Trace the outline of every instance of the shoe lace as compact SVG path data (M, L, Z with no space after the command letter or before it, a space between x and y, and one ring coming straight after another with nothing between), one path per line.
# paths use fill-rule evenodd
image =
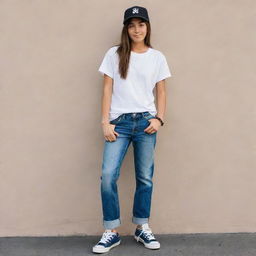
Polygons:
M144 233L145 235L145 236L148 240L155 239L154 234L153 234L151 229L149 228L145 228L145 230L144 228L138 237L139 240L139 236L143 235L141 234Z
M112 233L114 232L109 232L105 231L102 236L102 237L99 242L100 244L100 242L104 243L109 242L112 238L112 236L113 238L115 234Z

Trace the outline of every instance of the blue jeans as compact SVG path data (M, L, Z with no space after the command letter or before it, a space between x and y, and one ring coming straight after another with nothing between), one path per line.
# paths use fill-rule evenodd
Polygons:
M101 193L103 216L103 226L107 229L113 229L121 225L117 183L120 174L120 170L124 157L131 142L132 142L134 151L134 159L136 182L136 190L134 196L133 211L132 222L135 224L143 224L148 222L150 214L153 185L152 179L154 170L154 153L156 142L156 138L157 132L150 134L144 131L150 123L148 120L155 117L148 112L126 113L109 122L115 125L115 131L120 134L117 136L115 141L109 141L105 140L103 155L101 183Z

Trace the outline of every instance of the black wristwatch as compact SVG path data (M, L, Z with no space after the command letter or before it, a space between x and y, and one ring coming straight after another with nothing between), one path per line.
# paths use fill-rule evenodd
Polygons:
M161 122L161 126L165 125L164 124L164 123L161 118L160 118L157 116L154 117L159 120Z

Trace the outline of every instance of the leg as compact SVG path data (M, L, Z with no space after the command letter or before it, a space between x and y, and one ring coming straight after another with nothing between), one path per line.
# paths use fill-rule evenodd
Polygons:
M150 214L153 185L152 179L154 171L154 152L156 143L156 139L157 133L149 134L144 132L139 134L133 139L134 155L135 170L136 178L136 189L134 197L133 211L133 215L132 222L135 224L141 224L148 223L149 218Z
M114 142L105 141L103 157L102 169L101 184L101 193L103 216L103 224L106 229L113 229L121 225L120 216L120 212L118 194L117 183L118 177L119 179L121 165L130 143L129 137L121 136L120 134Z

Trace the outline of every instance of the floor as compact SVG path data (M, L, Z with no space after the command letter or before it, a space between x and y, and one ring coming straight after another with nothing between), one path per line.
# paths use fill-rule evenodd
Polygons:
M181 234L159 235L155 234L155 236L161 244L161 248L157 250L152 250L145 248L143 244L135 240L133 236L121 236L121 244L108 252L100 255L136 256L147 255L190 256L194 255L197 256L225 256L256 256L256 233L223 233L215 234L211 233L209 234ZM70 236L68 237L4 237L0 238L0 256L75 256L98 255L91 251L93 245L97 243L100 237L101 236Z

